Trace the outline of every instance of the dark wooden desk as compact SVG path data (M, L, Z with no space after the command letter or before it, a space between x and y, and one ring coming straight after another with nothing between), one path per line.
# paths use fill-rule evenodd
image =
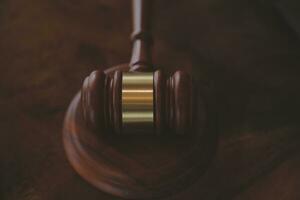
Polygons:
M165 0L156 4L156 17L155 35L157 41L154 48L156 63L170 69L182 66L193 69L198 78L216 81L218 101L220 139L218 152L210 169L196 184L181 193L169 198L174 200L185 199L193 200L204 199L267 200L300 199L300 143L299 132L300 78L300 50L299 39L273 8L255 1L236 0L224 1L184 1L173 3ZM6 0L0 2L0 133L0 168L1 199L10 200L50 200L101 199L106 200L119 199L96 190L83 181L71 168L66 159L63 148L61 131L64 113L72 97L80 87L84 77L93 69L102 68L129 61L130 45L128 38L130 31L130 1L109 1L93 0L83 1L63 0L50 1L29 0L23 1Z

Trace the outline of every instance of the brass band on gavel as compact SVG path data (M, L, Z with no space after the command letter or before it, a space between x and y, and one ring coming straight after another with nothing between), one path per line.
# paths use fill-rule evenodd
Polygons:
M153 127L154 121L154 100L153 77L153 72L145 72L141 73L139 72L135 73L123 73L122 80L122 121L123 131L125 127L129 132L137 132L142 129L151 131Z

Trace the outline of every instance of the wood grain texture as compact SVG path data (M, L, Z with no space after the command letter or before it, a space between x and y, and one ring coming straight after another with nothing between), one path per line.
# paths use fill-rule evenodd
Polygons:
M155 28L156 42L154 48L154 62L171 70L182 67L192 69L199 79L216 81L220 136L220 144L213 165L197 183L175 196L168 198L173 200L186 199L222 199L279 199L296 200L300 198L298 187L299 181L299 149L299 81L300 47L298 38L270 6L253 1L238 0L222 1L194 1L172 3L161 1L155 5ZM0 54L0 103L1 107L0 120L1 138L0 142L1 190L1 199L10 200L30 199L57 200L93 199L114 200L119 199L93 189L72 170L65 157L61 137L61 130L64 113L71 99L81 86L85 76L95 69L102 69L120 63L126 62L130 56L128 37L131 31L130 2L114 0L110 1L92 0L87 1L61 0L52 1L24 0L17 1L7 0L1 1Z

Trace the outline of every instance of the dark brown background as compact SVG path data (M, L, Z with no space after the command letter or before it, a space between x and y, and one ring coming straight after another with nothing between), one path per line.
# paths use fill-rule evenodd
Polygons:
M217 154L210 169L196 184L181 193L169 198L173 200L186 199L202 199L267 200L300 199L300 155L299 120L300 82L299 78L300 48L298 37L278 11L272 5L272 1L236 0L171 1L163 0L155 4L155 36L154 57L157 64L169 69L178 67L193 68L195 77L206 80L214 80L217 89L220 139ZM98 191L83 181L71 168L66 159L63 148L61 132L64 113L71 99L81 85L83 78L94 69L105 68L128 61L130 54L130 44L128 39L131 29L130 1L112 0L43 0L0 0L0 104L1 108L0 117L0 168L1 199L10 200L36 200L101 199L106 200L119 199Z

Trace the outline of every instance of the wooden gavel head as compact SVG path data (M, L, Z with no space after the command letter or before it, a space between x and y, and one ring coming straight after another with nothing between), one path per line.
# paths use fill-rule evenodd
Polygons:
M168 133L175 134L187 134L192 126L193 114L196 105L194 99L194 95L192 79L188 73L183 71L177 71L169 75L165 75L162 70L154 70L151 60L151 49L152 39L150 33L150 1L135 0L133 3L133 22L134 30L132 34L133 47L131 61L127 64L111 68L103 72L99 71L94 71L85 80L81 92L81 105L85 122L88 127L110 134L142 134L151 133L160 135Z
M152 0L133 0L134 31L132 35L133 45L132 56L129 64L124 64L109 68L104 71L98 70L94 71L84 80L82 88L73 99L66 113L63 132L64 145L68 159L75 170L88 182L100 190L125 198L136 199L152 199L172 194L180 190L197 179L207 169L216 149L216 128L213 96L209 85L203 84L193 79L188 71L180 70L166 75L161 69L153 67L151 60L151 38L149 32L149 5Z
M110 134L159 134L189 134L193 121L193 111L195 110L196 104L194 97L193 85L192 80L188 73L181 71L175 71L172 75L167 77L160 69L153 72L126 72L119 68L108 73L103 72L98 70L93 72L85 79L81 92L81 107L86 125L96 131L100 129L104 132Z

